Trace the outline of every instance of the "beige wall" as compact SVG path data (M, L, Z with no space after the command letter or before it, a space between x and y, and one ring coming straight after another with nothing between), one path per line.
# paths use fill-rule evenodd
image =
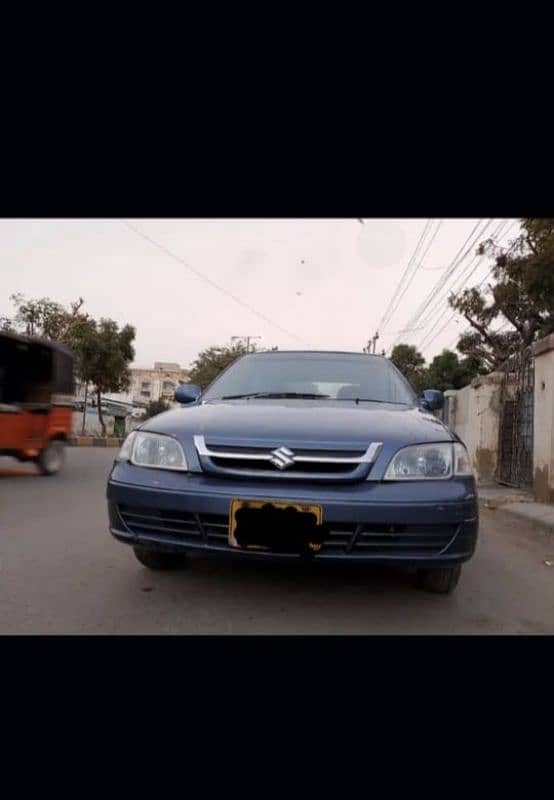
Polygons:
M492 483L497 465L499 425L501 375L497 372L474 380L470 385L459 391L447 393L447 400L450 404L450 414L449 425L463 441L466 446L476 477L481 484Z
M552 334L534 345L535 370L534 411L534 454L533 462L534 474L534 491L536 499L547 502L554 502L554 335Z

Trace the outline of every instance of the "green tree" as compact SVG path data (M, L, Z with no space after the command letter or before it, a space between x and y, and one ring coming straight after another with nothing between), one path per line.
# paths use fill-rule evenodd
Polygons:
M75 351L78 358L80 376L83 381L94 385L97 397L98 416L104 437L106 430L101 408L101 393L126 391L130 382L129 366L135 355L133 344L136 332L134 326L126 325L120 329L114 320L102 318L99 322L89 321L88 326L81 326L79 334L74 340Z
M170 405L162 399L154 400L149 403L145 409L145 413L142 419L148 419L159 414L164 412L170 409Z
M412 385L416 393L420 394L427 386L427 372L425 368L425 359L415 346L402 343L394 346L390 359L393 363Z
M191 366L189 377L190 382L198 384L204 389L228 366L241 356L247 352L245 345L239 342L231 346L212 346L200 352Z
M472 330L460 337L457 348L460 353L472 358L489 371L496 369L515 351L554 331L554 219L528 219L521 219L521 233L505 247L499 247L490 239L480 244L477 253L488 255L493 259L492 275L493 281L484 288L476 287L466 289L449 297L450 306L467 320ZM495 321L503 321L509 325L509 329L494 333L489 327Z
M479 374L479 363L476 359L465 358L460 360L457 353L445 348L440 355L435 356L428 368L427 375L428 388L438 389L444 391L455 389L460 389L469 384L473 378Z
M27 300L23 294L11 294L10 299L15 307L16 312L13 320L3 319L15 330L30 336L36 336L63 343L71 347L75 336L81 326L86 325L90 316L81 310L84 303L83 297L71 303L67 309L59 303L46 298L33 299Z

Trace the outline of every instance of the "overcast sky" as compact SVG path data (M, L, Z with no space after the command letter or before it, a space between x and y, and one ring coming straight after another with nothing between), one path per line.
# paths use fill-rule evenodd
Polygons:
M0 220L0 316L12 316L13 309L8 296L16 291L35 298L46 296L66 304L82 295L86 309L95 317L106 316L137 327L135 366L151 366L155 360L177 362L186 367L207 346L229 343L231 335L261 336L259 345L284 349L332 349L361 351L375 331L424 230L427 219L391 220L320 219L262 220L132 220L128 222L159 246L133 232L121 220ZM377 348L390 347L458 252L479 220L475 219L444 220L410 286L381 335ZM400 336L401 340L418 345L449 321L450 312L436 324L447 303L443 298L425 329ZM427 359L453 343L458 330L465 326L452 321L434 341L422 348ZM487 274L491 264L484 258L467 285L476 285ZM501 234L513 238L518 226L509 222ZM486 233L486 237L503 221L494 219ZM214 285L241 299L242 306ZM438 298L446 297L448 284ZM472 260L469 254L460 269ZM181 263L162 249L185 261Z

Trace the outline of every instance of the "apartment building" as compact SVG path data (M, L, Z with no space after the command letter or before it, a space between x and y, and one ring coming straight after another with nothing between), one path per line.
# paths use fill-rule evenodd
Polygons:
M157 400L172 401L177 384L188 381L188 370L183 369L179 364L170 362L155 362L153 369L143 368L131 368L131 382L128 393L133 402L144 404Z
M155 362L153 368L130 368L131 381L127 392L121 393L106 393L103 397L124 402L145 406L150 402L162 399L169 402L173 401L175 389L180 382L187 382L189 373L177 363L169 362ZM76 399L82 401L84 396L84 386L77 386ZM90 401L90 389L89 391L89 403Z

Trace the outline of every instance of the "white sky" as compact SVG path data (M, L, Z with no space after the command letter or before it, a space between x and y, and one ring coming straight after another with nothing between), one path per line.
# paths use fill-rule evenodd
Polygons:
M0 220L0 317L14 314L8 295L18 292L34 298L46 296L66 304L82 295L86 310L95 317L106 316L137 327L135 365L149 367L156 361L176 361L186 368L200 350L210 345L227 344L233 335L261 336L260 345L282 349L329 349L361 351L377 326L424 229L427 219L366 219L363 224L354 219L204 220L150 219L128 220L132 225L295 337L275 327L231 299L117 220L4 220ZM478 219L445 219L411 285L377 343L377 349L388 348L442 275L441 268L449 265ZM427 359L454 343L457 331L466 326L451 322L440 336L422 350ZM445 307L448 284L426 330L400 336L401 340L420 345ZM475 285L487 274L491 262L483 261L467 285ZM494 220L484 238L501 222ZM450 313L435 327L439 331ZM516 235L516 224L507 238Z

